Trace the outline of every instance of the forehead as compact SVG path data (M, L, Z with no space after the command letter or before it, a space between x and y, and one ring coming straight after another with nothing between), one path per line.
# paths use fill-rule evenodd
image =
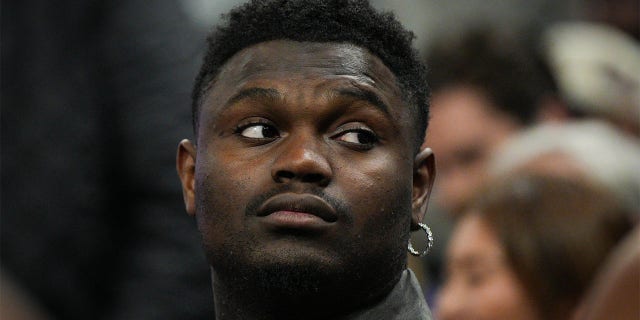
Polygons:
M518 123L509 116L495 109L485 95L475 88L466 86L456 86L434 93L431 102L431 120L426 142L440 158L442 164L446 166L449 159L467 149L478 149L482 155L489 155L500 146L505 139L519 128Z
M353 76L355 80L371 82L397 90L395 75L387 68L381 60L367 50L351 44L329 43L300 42L285 40L276 40L260 43L244 49L232 57L221 69L216 81L240 80L269 73L278 73L283 75L296 76L330 75Z
M285 40L275 40L254 45L239 52L226 62L214 80L205 97L205 102L211 96L212 92L216 92L218 96L216 100L220 101L220 93L227 93L257 84L263 85L270 81L295 81L298 89L314 85L322 90L322 84L334 84L340 82L355 86L363 86L374 90L392 105L398 108L405 108L404 102L394 74L378 57L372 54L366 49L351 44L300 42Z
M453 233L449 249L449 258L452 262L463 263L470 260L475 261L495 257L500 257L502 254L502 247L495 233L489 225L481 216L474 212L470 212L462 217L455 229Z

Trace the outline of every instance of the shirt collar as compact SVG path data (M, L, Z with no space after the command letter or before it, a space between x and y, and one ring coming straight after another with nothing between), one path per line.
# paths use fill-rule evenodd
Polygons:
M353 320L398 320L402 319L421 320L431 320L432 316L422 292L422 290L414 274L409 268L403 271L400 279L388 295L383 300L369 308L360 311L355 313L346 319Z

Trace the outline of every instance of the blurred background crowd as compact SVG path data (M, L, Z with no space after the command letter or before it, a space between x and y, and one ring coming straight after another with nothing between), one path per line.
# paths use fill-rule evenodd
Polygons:
M424 145L436 153L437 179L425 222L433 228L437 245L427 257L409 259L437 319L640 319L640 146L640 1L634 0L448 0L372 0L379 9L390 10L416 35L416 45L427 63L432 94L431 120ZM75 1L24 0L1 3L1 131L0 313L3 319L203 319L213 317L211 283L194 222L185 214L174 164L175 150L180 139L191 136L190 91L203 54L205 35L221 16L241 0ZM425 242L424 235L413 235L414 247Z

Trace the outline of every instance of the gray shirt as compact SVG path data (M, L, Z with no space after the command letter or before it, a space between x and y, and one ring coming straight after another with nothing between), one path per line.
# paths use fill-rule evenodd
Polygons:
M431 320L432 316L422 292L421 288L414 274L410 269L406 269L398 282L392 290L382 301L368 309L362 310L351 315L346 319L353 320Z

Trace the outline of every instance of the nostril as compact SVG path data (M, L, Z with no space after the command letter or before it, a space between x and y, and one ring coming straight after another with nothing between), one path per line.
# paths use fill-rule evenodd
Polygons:
M284 170L278 170L276 174L276 178L279 180L289 180L294 178L295 176L295 174L293 172Z
M325 184L329 180L324 174L318 173L311 173L299 175L291 171L285 170L280 170L276 172L275 178L277 182L285 182L294 180L298 180L300 182L306 183Z
M313 173L315 174L307 174L302 177L302 182L313 183L320 182L324 180L325 178L325 176L321 174Z

